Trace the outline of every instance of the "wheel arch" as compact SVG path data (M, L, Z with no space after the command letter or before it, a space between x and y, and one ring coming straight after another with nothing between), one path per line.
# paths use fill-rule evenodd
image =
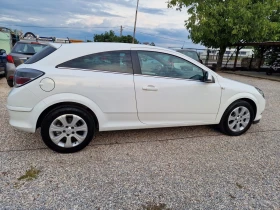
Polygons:
M66 106L78 107L83 109L89 112L94 120L96 126L97 132L99 129L99 122L97 117L95 113L88 107L80 103L74 102L67 101L63 102L60 102L53 104L45 109L40 115L37 121L36 125L36 129L40 127L43 120L48 114L49 113L53 110L59 107Z
M33 109L34 114L32 118L32 120L34 123L34 131L39 127L40 127L42 121L47 114L52 110L60 106L70 105L83 108L83 109L88 110L88 112L92 115L94 120L96 120L96 124L99 130L102 127L106 120L104 114L97 104L93 101L86 97L78 94L68 93L61 93L59 94L55 94L48 97L38 103ZM36 124L36 128L35 127Z
M221 107L219 112L216 118L216 119L219 124L224 114L230 105L236 102L237 101L243 101L241 100L248 102L252 107L254 111L254 115L253 119L255 119L258 109L257 106L257 100L253 95L249 94L244 95L242 94L237 94L228 100L223 107Z

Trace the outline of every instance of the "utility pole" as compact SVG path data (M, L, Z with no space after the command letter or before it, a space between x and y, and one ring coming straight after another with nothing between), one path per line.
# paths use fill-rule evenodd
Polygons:
M122 24L120 27L120 37L122 37L123 28Z
M135 36L136 28L137 16L138 10L139 0L137 0L137 5L136 10L135 17L134 30L132 43L134 44Z

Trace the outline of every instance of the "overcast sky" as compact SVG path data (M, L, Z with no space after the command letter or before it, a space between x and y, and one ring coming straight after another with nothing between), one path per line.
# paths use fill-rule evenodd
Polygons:
M106 31L113 30L119 35L120 31L120 25L124 26L123 35L133 34L134 18L135 16L136 0L44 0L10 0L1 2L0 22L0 26L3 26L14 29L20 29L24 32L30 31L41 36L69 37L79 39L93 39L93 35ZM188 15L186 11L179 12L174 9L168 9L166 0L139 0L139 9L137 25L136 38L141 42L154 42L157 46L170 47L181 47L185 40L185 47L203 48L202 46L193 44L188 38L188 33L184 26L184 21ZM29 26L56 27L54 28L24 27L19 26Z

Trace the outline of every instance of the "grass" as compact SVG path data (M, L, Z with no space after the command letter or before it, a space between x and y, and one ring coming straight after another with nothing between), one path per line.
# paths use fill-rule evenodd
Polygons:
M40 172L41 171L35 168L36 167L30 166L32 167L28 170L26 170L26 173L18 178L18 180L23 180L30 181L34 179L38 179L37 178Z

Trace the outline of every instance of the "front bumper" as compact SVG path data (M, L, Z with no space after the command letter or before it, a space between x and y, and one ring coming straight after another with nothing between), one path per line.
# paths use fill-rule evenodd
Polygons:
M258 120L253 121L253 124L258 124L260 121L260 119Z

